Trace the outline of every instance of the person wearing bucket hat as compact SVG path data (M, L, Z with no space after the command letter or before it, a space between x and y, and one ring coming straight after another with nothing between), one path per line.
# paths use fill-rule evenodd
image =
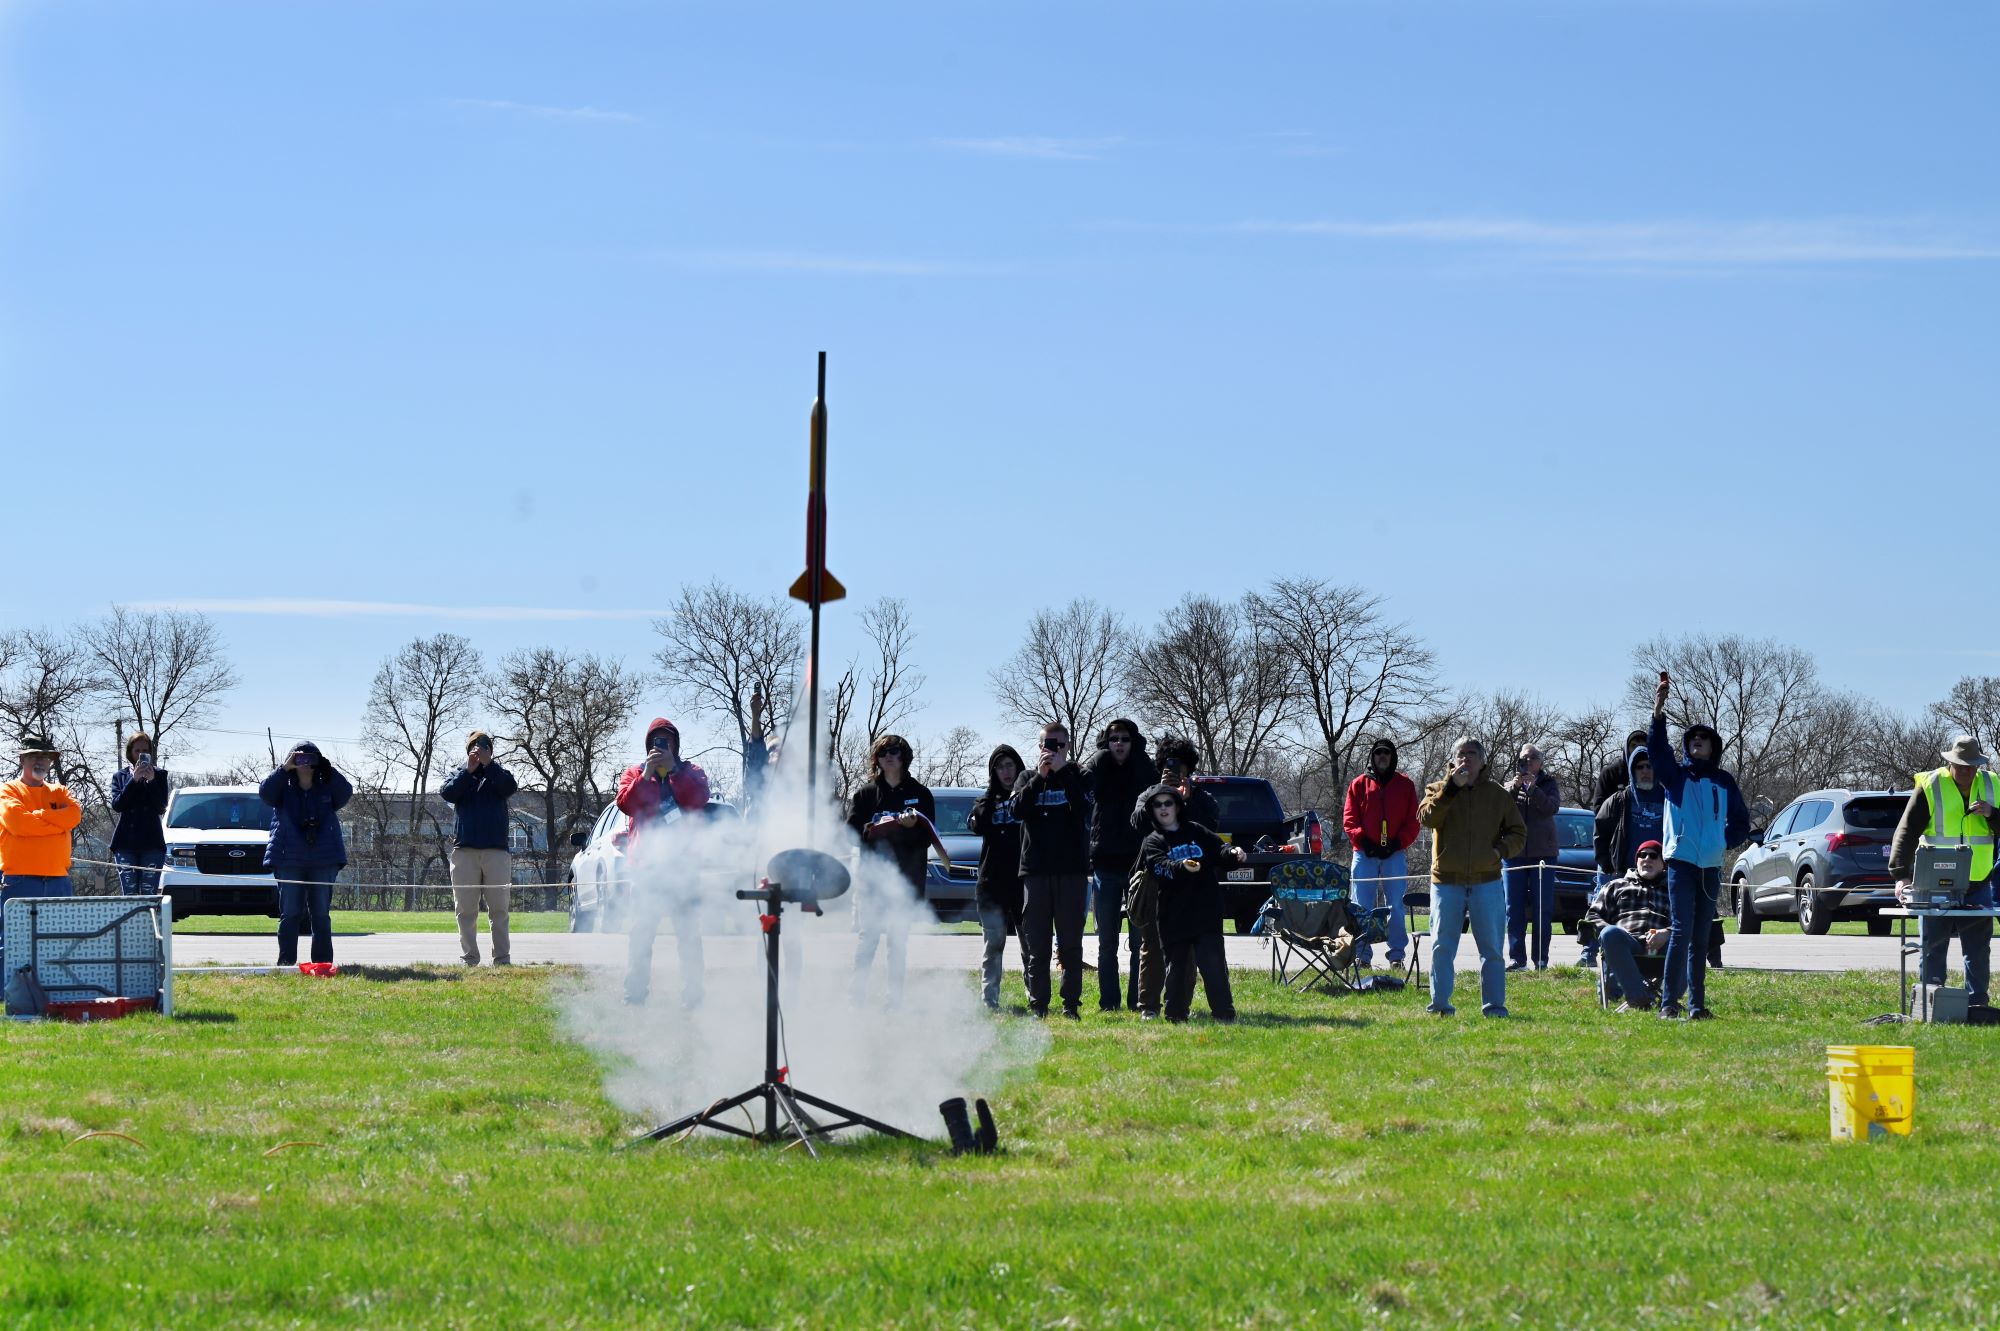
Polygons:
M1967 907L1990 908L1994 903L1995 835L2000 829L2000 784L1976 735L1960 734L1940 753L1944 766L1914 775L1914 788L1892 839L1888 868L1897 885L1899 899L1907 900L1916 852L1919 847L1968 847L1971 856ZM1924 984L1941 985L1945 982L1950 939L1957 936L1962 950L1968 1005L1989 1005L1990 955L1993 924L1991 917L1944 918L1920 918L1920 978Z
M478 966L477 920L481 904L485 904L492 938L493 965L510 966L509 901L512 879L509 801L519 786L512 773L494 760L492 735L476 728L467 737L465 763L440 787L439 796L455 808L454 842L448 865L464 965Z
M59 753L45 737L31 736L22 741L18 778L0 787L0 905L15 897L65 897L74 894L69 875L72 834L81 821L81 808L54 773Z

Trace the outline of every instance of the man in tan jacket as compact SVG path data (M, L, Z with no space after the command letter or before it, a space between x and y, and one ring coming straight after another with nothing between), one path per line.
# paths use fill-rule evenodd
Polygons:
M1462 738L1453 745L1451 767L1445 779L1428 785L1418 811L1421 824L1432 831L1432 964L1430 1013L1452 1016L1456 951L1467 916L1481 959L1482 1015L1505 1018L1505 964L1506 895L1501 862L1522 853L1528 830L1512 796L1489 776L1484 745L1475 739Z

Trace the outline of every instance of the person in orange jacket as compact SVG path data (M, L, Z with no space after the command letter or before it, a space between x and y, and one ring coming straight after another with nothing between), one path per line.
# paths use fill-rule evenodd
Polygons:
M74 894L69 877L72 833L82 820L80 807L64 786L54 779L54 765L59 753L44 737L29 737L23 741L19 778L0 787L0 930L4 929L4 901L16 897L60 897ZM0 948L4 948L4 935L0 935Z

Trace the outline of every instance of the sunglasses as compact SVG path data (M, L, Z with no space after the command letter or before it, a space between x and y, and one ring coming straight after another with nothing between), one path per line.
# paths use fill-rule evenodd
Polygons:
M1641 851L1636 853L1636 858L1642 860L1656 860L1661 858L1660 853L1656 851Z
M1114 733L1108 737L1108 743L1119 744L1128 744L1132 742L1134 737L1130 735Z
M881 757L894 757L899 758L906 762L912 758L911 750L893 747L882 750Z
M1163 809L1170 809L1176 806L1178 802L1170 799L1160 799L1152 802L1150 808L1158 810Z
M1068 747L1068 742L1063 740L1042 739L1039 746L1046 751L1062 751Z

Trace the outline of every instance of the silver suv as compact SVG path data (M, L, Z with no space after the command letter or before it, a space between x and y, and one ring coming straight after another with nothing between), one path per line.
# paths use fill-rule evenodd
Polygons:
M1890 843L1909 794L1832 789L1805 793L1784 808L1763 830L1753 832L1753 844L1740 856L1730 874L1731 905L1741 934L1757 933L1766 918L1797 919L1806 934L1823 935L1835 920L1866 920L1870 935L1888 935L1891 923L1877 912L1896 903L1887 864Z

